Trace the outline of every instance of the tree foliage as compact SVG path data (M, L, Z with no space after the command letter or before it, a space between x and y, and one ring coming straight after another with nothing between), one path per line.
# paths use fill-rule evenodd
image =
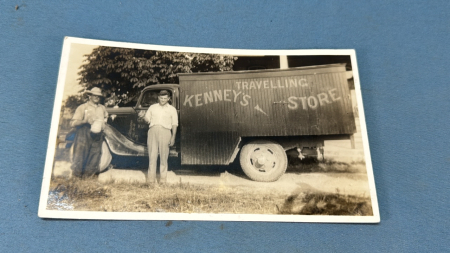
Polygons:
M73 95L68 97L65 101L65 107L73 109L77 107L83 103L85 102L85 100L81 94L76 94L78 95Z
M61 108L61 113L63 113L65 108L69 109L72 112L70 113L74 113L76 108L83 103L87 101L87 98L82 95L84 94L75 94L77 95L72 95L67 97L64 102L64 107Z
M125 102L131 100L143 87L154 84L171 83L179 83L177 73L183 73L217 71L231 71L234 63L237 58L229 55L207 54L161 51L108 47L101 46L94 49L92 53L85 56L85 63L81 66L79 82L84 88L89 89L93 87L98 87L102 88L106 96L118 98Z

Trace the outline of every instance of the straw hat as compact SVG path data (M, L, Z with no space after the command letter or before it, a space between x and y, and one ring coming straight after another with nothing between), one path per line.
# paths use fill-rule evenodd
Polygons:
M93 88L89 91L88 91L85 93L95 95L103 97L102 90L100 88L96 87Z

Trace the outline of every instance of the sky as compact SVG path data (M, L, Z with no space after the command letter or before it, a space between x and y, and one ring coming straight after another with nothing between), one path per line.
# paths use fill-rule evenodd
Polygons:
M77 79L81 76L77 75L80 70L80 67L85 59L84 55L90 54L95 47L97 47L96 45L92 45L78 44L73 43L70 48L69 59L66 76L64 93L63 97L64 101L68 96L77 94L80 90L84 89L79 84Z

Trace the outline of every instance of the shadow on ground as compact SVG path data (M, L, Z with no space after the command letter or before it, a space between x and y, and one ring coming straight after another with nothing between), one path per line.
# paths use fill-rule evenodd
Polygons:
M361 162L354 163L350 163L338 162L330 160L318 161L315 159L308 159L307 159L290 161L286 173L292 173L296 174L307 173L366 173L366 168L365 163Z

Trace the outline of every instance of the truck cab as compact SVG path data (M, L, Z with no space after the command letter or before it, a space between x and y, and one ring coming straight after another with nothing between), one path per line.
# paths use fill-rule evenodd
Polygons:
M159 84L157 85L152 85L145 88L140 92L135 106L129 107L106 107L109 115L105 132L105 138L112 154L122 156L148 156L147 147L146 149L147 142L148 124L143 117L150 106L158 102L158 95L161 90L167 90L172 94L169 103L176 108L179 114L179 84ZM179 153L179 134L178 132L174 147L171 148L170 152L170 156L174 157L178 157Z

